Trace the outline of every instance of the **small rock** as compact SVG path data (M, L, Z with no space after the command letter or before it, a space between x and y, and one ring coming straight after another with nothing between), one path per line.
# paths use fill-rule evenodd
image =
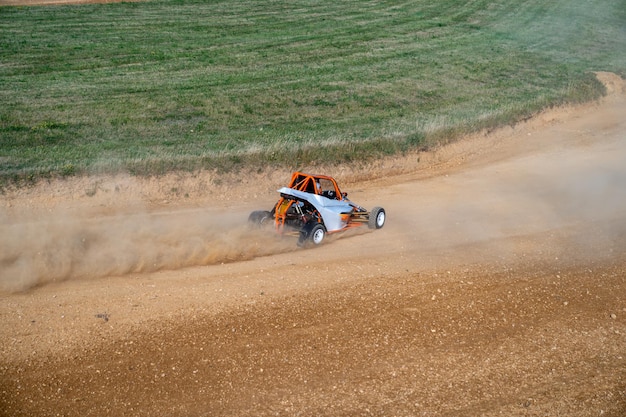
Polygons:
M610 316L610 318L615 320L617 317L618 316L614 313L611 313Z

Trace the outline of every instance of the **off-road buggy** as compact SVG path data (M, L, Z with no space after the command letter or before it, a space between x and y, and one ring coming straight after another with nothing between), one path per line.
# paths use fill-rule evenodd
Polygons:
M277 232L281 234L292 234L299 237L298 244L302 246L309 244L317 245L321 244L327 233L334 233L365 225L372 229L379 229L383 227L386 217L385 210L381 207L376 207L369 211L349 200L346 193L341 192L336 182L332 177L323 175L313 175L300 172L293 172L289 186L279 188L280 198L271 211L255 211L251 213L248 220L254 226L273 224Z

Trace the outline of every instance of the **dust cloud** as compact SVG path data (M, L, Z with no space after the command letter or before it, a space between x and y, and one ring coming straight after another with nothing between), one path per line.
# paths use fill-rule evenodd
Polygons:
M440 257L442 262L449 264L455 261L444 253L464 254L462 262L482 262L491 259L518 259L548 250L563 261L580 262L614 256L617 252L626 253L626 141L604 139L581 144L574 135L566 134L561 141L556 137L559 133L553 132L545 139L564 143L563 147L551 150L548 141L540 153L533 152L499 162L417 182L394 185L377 195L384 201L390 216L384 234L394 233L385 246L391 252L400 248L418 265L433 261L432 257Z
M292 239L281 239L271 230L258 230L247 227L247 213L235 213L213 212L206 210L181 210L174 212L122 214L103 217L91 218L63 212L46 212L35 220L0 214L0 291L15 292L52 282L73 279L86 279L215 264L246 260L261 256L293 250L296 246Z
M543 246L534 239L544 235L549 239L559 239L568 256L589 259L610 256L616 251L626 251L626 143L620 140L604 140L584 146L575 146L515 158L450 175L434 177L424 181L396 184L375 192L376 203L368 201L367 206L384 204L390 218L383 231L359 242L359 251L366 253L369 248L377 254L403 252L422 263L427 253L442 253L457 247L489 242L489 253L473 254L472 262L481 261L486 256L503 256L540 251ZM52 282L74 279L89 279L240 261L262 256L288 252L296 249L295 239L278 237L271 229L250 229L247 224L247 210L175 209L162 212L133 212L91 217L63 211L45 212L35 219L0 213L0 291L16 292ZM330 241L327 245L339 245L331 252L340 251L345 245ZM532 246L524 243L524 236L534 237ZM350 239L361 233L353 232L340 236ZM341 254L322 251L323 256L336 257ZM361 197L374 198L369 191Z

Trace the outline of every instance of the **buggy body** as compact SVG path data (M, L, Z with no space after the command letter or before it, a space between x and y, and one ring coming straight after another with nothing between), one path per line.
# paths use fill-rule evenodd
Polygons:
M370 211L350 201L347 197L347 193L341 192L334 178L324 175L314 175L301 172L294 172L288 186L279 189L280 198L271 211L256 211L250 214L249 220L253 225L273 224L277 232L281 234L291 234L299 236L299 245L312 244L317 245L322 243L327 233L335 233L366 225L372 229L380 229L384 225L386 217L385 210L381 207L376 207Z

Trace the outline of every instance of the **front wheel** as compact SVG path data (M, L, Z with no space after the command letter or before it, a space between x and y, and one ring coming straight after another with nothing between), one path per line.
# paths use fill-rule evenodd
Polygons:
M381 207L375 207L370 213L368 221L368 227L371 229L379 229L383 227L385 223L386 218L386 214L385 210Z
M323 224L319 223L310 223L305 225L300 234L299 243L298 241L299 246L306 246L307 244L311 244L316 246L320 245L323 241L325 237L326 233L326 229Z

